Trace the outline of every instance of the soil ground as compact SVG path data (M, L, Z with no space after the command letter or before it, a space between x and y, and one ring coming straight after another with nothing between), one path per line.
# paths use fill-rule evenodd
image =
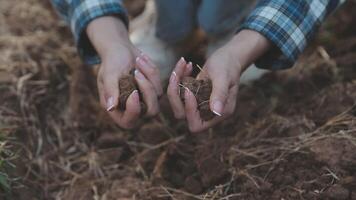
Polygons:
M201 134L190 134L184 121L174 120L166 98L161 99L162 113L154 119L143 119L135 130L126 131L115 126L100 107L97 98L95 78L89 67L83 65L77 56L70 31L58 18L47 1L37 0L9 0L0 2L0 122L12 136L9 140L18 157L14 162L16 168L9 171L12 178L19 178L12 182L12 192L7 194L2 191L0 198L17 199L59 199L74 200L103 199L137 199L141 200L174 199L249 199L335 199L356 200L356 54L356 1L349 1L333 15L323 27L318 36L293 69L269 74L249 86L241 86L236 114L217 127ZM142 9L143 1L130 1L130 14L137 15Z

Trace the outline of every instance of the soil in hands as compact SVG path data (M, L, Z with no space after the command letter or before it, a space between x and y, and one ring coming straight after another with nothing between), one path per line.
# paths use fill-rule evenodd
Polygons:
M207 80L198 80L192 77L184 77L181 83L180 88L180 97L184 102L184 98L185 90L188 89L193 93L196 98L201 119L205 121L208 121L214 118L216 115L211 111L210 106L210 97L212 90L212 84L211 80L205 79Z
M126 106L127 100L132 93L136 90L138 91L140 99L141 114L145 114L147 110L147 106L146 105L143 101L143 96L139 89L137 82L132 74L128 75L126 75L119 79L119 93L120 91L119 100L119 104L118 108L120 111L124 111L126 110Z

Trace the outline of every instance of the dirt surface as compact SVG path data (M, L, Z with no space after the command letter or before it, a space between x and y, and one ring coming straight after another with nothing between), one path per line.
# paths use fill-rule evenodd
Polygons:
M185 121L174 120L166 96L161 99L161 113L155 119L144 119L136 129L129 131L118 128L101 108L98 101L95 76L90 67L84 66L79 59L69 30L58 18L47 1L33 0L0 1L0 124L6 126L12 137L11 143L14 152L18 152L18 159L12 163L17 166L11 172L13 192L5 195L10 199L64 199L68 200L109 199L138 199L142 200L177 199L181 200L200 199L226 200L239 199L253 200L260 199L317 199L328 200L339 199L356 200L356 78L356 72L355 1L350 1L331 17L312 44L293 69L269 74L249 86L241 86L238 97L237 111L232 117L213 129L200 134L190 134ZM6 196L0 191L0 199ZM136 5L140 10L142 3Z
M201 119L205 121L209 121L215 117L215 114L210 110L210 106L209 101L212 90L212 82L209 80L196 80L195 78L191 77L184 77L181 83L180 88L180 96L183 102L184 102L184 98L185 90L187 89L191 91L194 95L196 99L198 105L198 109L200 113Z

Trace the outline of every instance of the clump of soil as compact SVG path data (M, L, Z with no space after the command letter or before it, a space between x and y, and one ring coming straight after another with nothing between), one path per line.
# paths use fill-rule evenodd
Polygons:
M210 95L212 91L212 82L209 80L197 80L191 77L184 77L181 83L180 94L181 99L184 101L184 93L186 88L190 90L194 95L196 98L198 105L198 109L200 113L201 118L205 121L209 121L215 117L215 115L210 109L209 103Z
M129 74L131 75L126 75L119 79L119 89L120 93L119 100L119 104L118 108L120 111L124 111L126 108L126 104L127 100L132 93L133 91L137 90L139 93L140 98L141 114L145 114L147 110L147 106L146 105L142 100L142 94L138 88L138 85L133 75Z

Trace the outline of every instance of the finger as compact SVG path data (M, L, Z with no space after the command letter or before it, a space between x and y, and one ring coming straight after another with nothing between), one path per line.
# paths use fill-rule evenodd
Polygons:
M182 119L185 117L184 106L182 100L181 102L180 93L180 89L179 84L184 74L185 68L187 64L183 57L181 58L176 65L176 66L170 77L169 84L167 90L167 95L172 108L174 114L177 119Z
M236 101L236 99L238 91L238 85L236 85L230 88L232 89L229 90L229 94L224 107L223 116L218 116L209 121L203 121L203 122L200 128L201 128L201 131L205 130L214 126L221 122L232 115L234 113L236 106L237 99Z
M126 109L122 117L122 123L124 127L128 128L132 128L135 124L135 123L140 116L141 112L140 102L138 90L134 90L128 98L126 104Z
M200 132L202 129L203 122L201 118L200 119L200 114L198 110L198 105L193 93L188 89L185 89L185 95L184 93L185 101L185 111L189 129L192 132Z
M156 92L153 86L152 85L142 73L137 69L135 71L135 78L138 84L139 88L143 95L143 99L147 106L147 111L146 115L149 116L155 116L159 111L158 97Z
M102 107L106 109L107 106L106 105L105 97L104 93L104 89L102 79L101 81L98 77L97 82L97 84L99 96L100 103Z
M229 93L229 83L228 79L224 75L218 74L214 74L214 76L211 76L212 86L212 92L210 98L210 107L212 112L219 116L222 116Z
M156 67L155 63L150 59L148 55L142 52L140 53L142 54L140 54L143 59L144 60L151 66L152 66Z
M117 110L115 110L109 113L110 116L121 128L128 129L132 128L140 115L140 107L138 91L134 90L130 95L127 100L126 105L126 109L124 113L120 112Z
M225 108L223 112L224 117L227 117L233 114L235 111L237 100L238 89L238 85L234 85L234 86L230 88L229 93L228 99L227 99Z
M99 96L101 106L106 109L107 105L106 101L105 96L104 88L102 78L101 80L100 72L97 80L97 84ZM110 111L112 112L108 112L110 116L114 121L117 124L121 127L123 127L123 124L121 122L121 118L122 114L115 110Z
M210 128L214 126L219 123L225 119L227 115L223 117L218 116L209 121L203 121L200 116L200 113L198 109L198 105L193 93L187 89L185 91L185 110L188 123L189 129L191 132L196 133L201 132Z
M176 75L178 78L182 78L184 75L184 71L185 73L187 63L183 57L181 57L181 58L177 63L175 67L173 72L172 73Z
M190 76L192 72L193 68L193 66L192 62L190 62L186 65L183 76Z
M181 100L180 95L180 91L179 80L175 73L172 73L167 90L167 93L168 99L171 105L175 118L180 119L184 119L185 115L183 102Z
M212 127L216 125L232 115L234 113L236 106L237 99L236 99L238 92L238 85L234 85L234 86L230 88L228 97L226 101L223 113L223 116L218 116L209 121L203 121L203 122L200 128L201 128L201 131Z
M160 97L163 93L163 90L161 85L160 74L159 70L158 69L148 57L149 56L142 56L145 54L142 54L142 55L136 58L136 65L137 67L151 83L156 91L156 92Z
M115 107L116 107L118 103L119 91L118 82L118 78L116 73L107 73L105 77L105 79L103 79L103 88L104 95L105 107L107 111L113 111Z

